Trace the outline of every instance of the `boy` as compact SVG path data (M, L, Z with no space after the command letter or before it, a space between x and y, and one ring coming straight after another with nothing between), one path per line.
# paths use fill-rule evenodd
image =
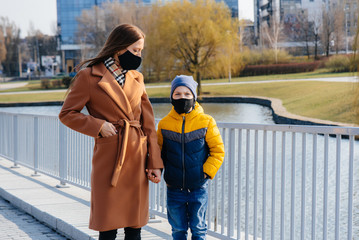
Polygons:
M224 159L224 147L223 142L215 121L211 116L204 114L203 109L196 101L197 97L196 90L197 85L192 76L179 75L173 80L171 86L171 94L170 96L173 107L169 114L159 122L157 133L162 157L165 167L164 178L167 185L167 210L168 220L172 228L172 236L174 240L183 240L187 239L187 230L190 226L193 240L202 239L206 239L207 226L205 220L208 198L208 179L213 179Z

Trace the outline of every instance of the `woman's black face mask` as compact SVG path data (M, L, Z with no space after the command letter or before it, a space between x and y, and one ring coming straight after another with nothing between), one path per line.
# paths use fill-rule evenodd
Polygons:
M171 102L174 107L175 111L180 114L184 113L188 113L194 105L195 101L194 98L190 99L180 98L182 99L172 99Z
M135 55L128 50L126 52L121 55L118 55L118 56L120 63L121 67L125 70L135 70L141 65L141 61L142 61L141 57Z

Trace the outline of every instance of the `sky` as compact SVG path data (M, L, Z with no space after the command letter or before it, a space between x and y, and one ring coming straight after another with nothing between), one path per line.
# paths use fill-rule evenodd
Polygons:
M10 21L14 22L21 30L21 37L25 37L28 35L28 31L30 27L30 22L32 22L36 30L40 30L43 34L54 35L54 31L56 24L57 19L56 4L56 0L0 0L0 16L4 17L8 17Z
M4 17L8 17L10 21L14 22L21 30L21 37L26 37L30 28L30 24L32 23L35 29L40 31L45 34L50 35L54 35L55 33L57 17L56 6L56 0L0 0L0 16ZM239 0L239 12L240 18L244 18L253 20L253 0Z

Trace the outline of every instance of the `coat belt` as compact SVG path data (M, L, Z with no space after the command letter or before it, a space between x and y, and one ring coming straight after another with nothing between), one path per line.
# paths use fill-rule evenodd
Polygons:
M129 121L125 119L115 122L110 122L117 128L123 128L123 135L119 134L118 135L119 139L119 144L122 142L121 146L118 146L115 168L113 172L111 183L112 187L116 187L121 171L122 167L124 163L128 140L129 129L130 127L141 128L141 125L139 121L135 120L131 120ZM121 138L122 136L122 140L121 142Z

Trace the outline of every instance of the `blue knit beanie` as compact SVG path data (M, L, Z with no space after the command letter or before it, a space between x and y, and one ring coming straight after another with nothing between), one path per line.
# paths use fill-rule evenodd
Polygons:
M171 93L170 97L172 100L172 96L175 89L180 86L184 86L190 89L194 96L195 101L197 98L197 93L196 89L198 84L194 80L192 76L183 75L179 75L175 77L171 84Z

